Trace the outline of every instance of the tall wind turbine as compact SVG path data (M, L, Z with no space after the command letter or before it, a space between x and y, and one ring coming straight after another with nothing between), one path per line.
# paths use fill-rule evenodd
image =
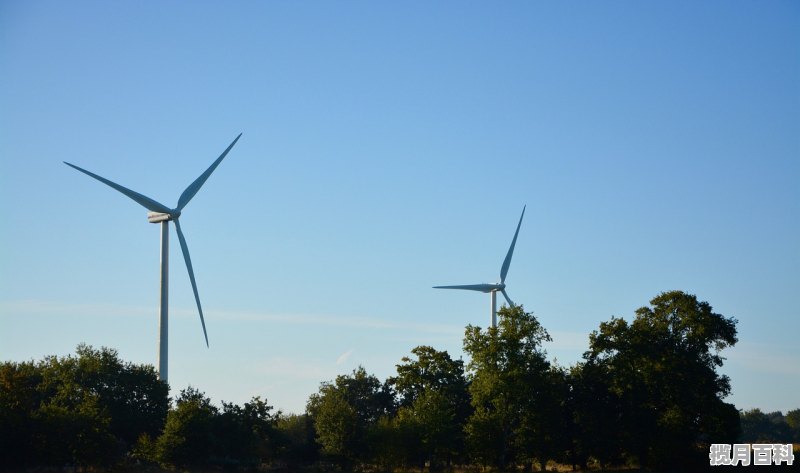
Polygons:
M500 282L495 284L454 285L452 286L436 286L433 288L442 289L456 289L476 291L486 293L490 293L491 301L491 321L492 327L496 327L496 294L499 290L508 302L510 306L514 305L505 290L505 280L507 275L520 228L522 220L524 216L526 206L524 205L522 213L509 249L501 268L500 275Z
M241 132L218 158L212 163L210 167L184 190L179 199L176 207L172 209L152 199L72 164L63 162L69 166L115 189L149 210L147 219L151 223L161 223L160 310L159 331L158 374L160 380L167 382L168 373L168 271L169 221L173 221L185 261L194 294L207 347L208 339L201 305L187 245L178 220L183 209L190 201L240 138Z

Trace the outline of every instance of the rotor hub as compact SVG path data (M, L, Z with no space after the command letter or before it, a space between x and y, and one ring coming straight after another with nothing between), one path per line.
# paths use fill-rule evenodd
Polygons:
M148 221L151 223L159 223L167 221L174 220L178 219L181 213L177 210L174 210L169 213L153 212L148 212Z

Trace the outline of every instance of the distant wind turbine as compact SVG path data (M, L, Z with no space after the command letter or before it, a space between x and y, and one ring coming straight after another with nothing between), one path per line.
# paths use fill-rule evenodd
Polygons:
M190 201L240 138L241 132L210 167L185 189L178 201L177 207L172 209L152 199L72 164L63 162L69 166L115 189L149 210L147 219L151 223L161 223L161 270L159 335L158 376L160 380L167 382L168 376L168 271L169 221L174 221L175 227L190 279L207 347L208 339L201 305L187 245L178 220L183 209Z
M486 293L490 293L491 297L491 321L492 327L496 327L496 294L499 290L508 302L510 306L514 305L505 290L506 286L505 281L507 275L520 228L522 220L524 216L526 206L524 206L521 216L509 249L501 268L500 275L500 282L496 284L452 285L454 286L434 286L434 288L441 289L456 289L476 291Z

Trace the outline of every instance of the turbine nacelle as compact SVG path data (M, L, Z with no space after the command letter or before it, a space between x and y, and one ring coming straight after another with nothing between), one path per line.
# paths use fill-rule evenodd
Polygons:
M175 209L169 213L153 212L148 212L148 221L151 223L159 223L172 220L176 220L180 217L181 213L179 210Z
M504 283L498 283L496 284L482 284L477 286L481 287L482 285L482 289L479 289L481 292L488 293L500 291L504 290L506 286Z

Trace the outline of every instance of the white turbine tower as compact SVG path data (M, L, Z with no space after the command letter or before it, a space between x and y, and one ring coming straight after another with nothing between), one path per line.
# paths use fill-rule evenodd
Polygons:
M522 220L524 216L526 206L524 206L521 216L509 249L501 268L500 275L500 282L495 284L454 285L452 286L436 286L433 288L442 289L456 289L476 291L486 293L490 293L491 301L491 321L492 327L496 327L496 294L499 290L508 302L510 306L514 305L505 290L505 280L507 275L520 228Z
M187 245L178 220L183 209L196 194L208 178L240 138L241 132L221 155L216 159L210 167L186 188L179 198L177 206L172 209L152 199L67 162L65 164L107 185L120 192L149 210L148 215L148 222L161 224L161 269L159 334L158 375L160 380L167 382L168 376L168 267L169 221L173 221L185 261L199 314L205 340L208 348L208 339L201 305Z

